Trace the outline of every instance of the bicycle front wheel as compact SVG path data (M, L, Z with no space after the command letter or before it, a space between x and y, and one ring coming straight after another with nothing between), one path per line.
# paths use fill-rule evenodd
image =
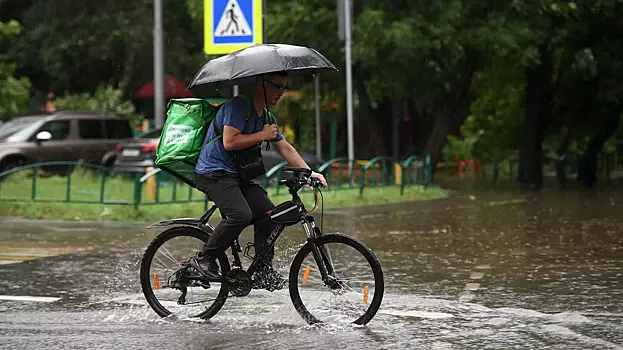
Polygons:
M365 325L374 317L381 304L384 291L384 282L382 269L379 260L365 244L353 237L336 233L321 235L315 242L304 245L294 258L289 275L289 292L295 308L304 320L310 324L321 323L352 323L360 325ZM324 266L329 276L328 280L323 280L319 269L320 265ZM315 258L313 252L315 246L318 250L320 261Z

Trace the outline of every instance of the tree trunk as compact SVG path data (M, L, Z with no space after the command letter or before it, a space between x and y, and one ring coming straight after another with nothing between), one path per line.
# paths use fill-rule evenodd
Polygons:
M608 115L603 119L603 123L597 132L588 143L586 150L580 158L577 180L582 184L588 187L596 186L597 181L597 176L598 156L607 140L616 132L620 121L620 115L621 111L618 107L617 109L606 112Z
M542 45L539 49L541 56L541 61L539 65L526 71L525 97L525 105L524 120L519 153L520 155L518 174L518 181L522 184L528 185L535 189L541 189L543 181L543 162L542 145L545 135L545 131L547 124L547 118L551 112L552 104L552 95L551 82L553 71L553 63L551 55L546 45Z
M572 139L572 132L570 127L566 132L562 141L556 153L557 158L556 161L556 175L557 181L560 187L566 187L566 167L568 163L567 157L566 153L569 145Z
M437 169L436 165L441 160L443 147L446 141L447 132L450 128L450 117L447 113L443 113L435 119L434 125L426 145L424 149L423 156L430 155L431 157L432 168L433 176Z
M396 161L400 161L400 148L402 136L401 127L401 122L404 118L403 103L401 100L394 100L392 109L391 128L391 138L388 140L391 142L392 156Z
M423 152L425 156L430 154L432 167L432 175L433 177L437 169L437 163L442 160L442 151L449 131L458 129L468 117L470 104L471 100L469 95L469 91L476 66L473 60L465 63L464 74L453 94L443 100L448 102L442 109L435 120L429 137Z
M392 149L391 137L393 108L392 101L386 100L382 100L378 105L373 114L375 120L370 120L371 125L373 125L369 141L372 148L373 148L372 155L376 156L379 155L388 155L390 150Z
M124 66L123 73L120 80L118 84L118 89L122 91L124 94L128 92L129 85L133 78L135 69L134 64L135 60L133 54L127 49L127 55Z

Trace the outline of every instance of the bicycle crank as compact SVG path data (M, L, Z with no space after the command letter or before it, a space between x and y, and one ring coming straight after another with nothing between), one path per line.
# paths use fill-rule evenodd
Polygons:
M238 268L230 271L227 275L227 282L229 285L229 291L233 296L240 297L246 296L250 293L251 289L251 277L248 272Z

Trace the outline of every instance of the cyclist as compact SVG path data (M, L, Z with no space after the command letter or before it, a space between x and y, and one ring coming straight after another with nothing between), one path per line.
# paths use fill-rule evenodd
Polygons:
M256 182L243 180L228 152L244 150L264 141L270 142L279 154L293 167L310 168L292 145L287 142L280 132L277 124L264 124L264 114L266 103L276 105L286 89L287 77L285 72L264 75L263 80L258 78L247 98L237 96L224 103L218 111L214 121L209 128L195 169L197 188L205 193L218 207L225 217L216 227L198 257L192 259L191 264L210 280L220 280L221 276L217 262L217 256L225 251L248 225L253 218L274 208L274 204L269 198L266 191ZM272 263L275 249L271 248L265 260L260 262L253 287L270 290L281 289L285 284L285 279L274 270ZM276 226L270 219L254 225L254 241L255 253L263 249L267 239ZM215 130L222 135L222 142L212 142L206 146L207 142L216 136ZM326 181L321 174L313 172L312 176L318 178L326 188Z

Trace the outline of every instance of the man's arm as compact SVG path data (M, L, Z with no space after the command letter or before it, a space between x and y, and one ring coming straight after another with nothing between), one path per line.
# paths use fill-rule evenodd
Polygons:
M274 125L272 129L270 125L265 125L263 130L259 132L251 134L242 134L240 130L231 126L225 125L223 135L223 146L228 151L238 150L246 148L259 143L267 139L272 139L276 135L276 131L273 131Z
M293 167L311 169L298 152L298 151L284 138L279 141L271 143L276 150L284 159L287 162ZM326 181L323 175L312 171L312 176L320 179L324 187L327 187Z
M277 135L276 126L265 125L262 131L251 134L243 134L240 132L244 129L248 112L248 105L242 98L235 98L225 103L221 108L223 124L223 146L228 151L232 151L247 148L266 140L271 139Z

